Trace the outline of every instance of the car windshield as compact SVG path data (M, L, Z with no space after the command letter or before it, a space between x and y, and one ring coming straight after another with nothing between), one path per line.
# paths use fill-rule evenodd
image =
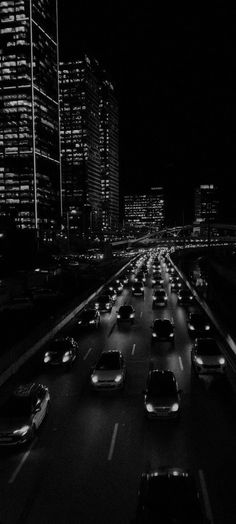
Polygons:
M174 380L173 379L173 375L168 373L169 374L165 373L164 374L160 373L152 373L149 383L149 391L153 394L158 395L156 396L167 395L171 395L176 393L176 384Z
M31 412L31 401L29 397L11 397L2 407L0 411L0 417L3 418L19 417L30 416Z
M203 316L196 314L194 314L190 316L190 321L195 324L199 324L204 325L206 322L204 318L205 317L201 317Z
M146 513L151 517L155 517L162 522L168 524L203 524L203 517L197 495L193 482L189 478L179 476L169 477L162 475L155 477L153 477L149 483L145 499L145 505Z
M196 352L201 355L207 355L211 356L216 355L221 355L221 353L220 349L217 344L213 339L203 340L205 339L199 339L197 345Z
M98 300L100 301L98 302L109 302L110 300L110 299L109 295L101 295Z
M128 314L132 313L132 306L121 306L119 312L121 314Z
M82 321L88 321L94 318L95 311L93 310L88 310L84 311L81 315L81 317L80 317Z
M119 354L117 353L107 353L102 355L96 367L97 370L115 370L120 369L120 363Z
M67 351L71 350L71 346L70 342L64 339L60 340L56 340L51 343L50 351L59 353L63 353L66 351Z

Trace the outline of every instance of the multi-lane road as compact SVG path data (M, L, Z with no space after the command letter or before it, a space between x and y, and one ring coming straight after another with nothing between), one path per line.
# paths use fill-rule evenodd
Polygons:
M79 332L74 323L66 330L79 340L80 355L70 372L64 372L59 369L45 370L40 366L41 354L19 374L16 380L34 380L49 386L51 401L49 413L32 444L23 449L0 449L1 474L0 479L0 521L4 524L86 524L94 523L121 524L130 522L135 514L140 476L143 471L154 470L160 466L181 467L191 470L199 483L208 517L216 524L233 524L236 520L235 486L236 450L235 398L227 377L214 378L209 376L197 379L191 371L190 351L191 344L186 325L186 310L176 304L176 295L170 293L167 274L163 267L164 285L168 294L168 307L152 310L152 282L148 279L143 298L132 297L130 287L125 289L118 298L111 313L102 314L100 329L90 332ZM180 419L172 422L147 420L144 413L143 393L151 361L156 369L171 369L176 375L179 387L183 390ZM108 349L119 349L125 357L127 368L127 378L124 390L115 392L92 392L89 386L90 371L102 351ZM175 327L175 344L167 342L151 342L151 326L153 319L159 317L173 319ZM126 301L135 307L135 323L118 327L116 323L116 309Z

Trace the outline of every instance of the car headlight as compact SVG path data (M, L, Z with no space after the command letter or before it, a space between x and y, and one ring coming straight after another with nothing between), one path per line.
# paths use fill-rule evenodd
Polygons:
M151 403L147 403L146 405L146 409L149 413L154 411L154 409Z
M130 318L134 318L134 313L131 313L130 316Z
M170 333L169 337L172 338L174 337L174 333Z
M122 379L122 375L120 374L115 377L115 382L117 383L121 382Z
M195 357L195 360L197 364L202 365L203 363L203 362L202 358L198 357Z
M132 291L136 290L134 289L136 288L132 287Z
M80 321L79 319L78 324L81 325L82 323L81 319Z
M143 291L144 291L144 287L141 287L140 290Z
M155 332L153 332L152 335L155 339L157 337L157 333Z
M226 364L225 363L225 359L226 358L223 357L219 358L219 363L222 365Z
M30 430L30 426L26 425L24 426L23 426L19 429L18 429L13 432L15 434L13 435L18 435L23 436Z
M106 308L109 309L110 308L110 304L108 303L106 303Z
M51 353L47 352L44 357L44 363L46 363L50 361L51 357L50 358L50 354Z
M179 404L178 403L174 403L171 407L171 411L173 412L177 412L179 409Z
M98 376L97 375L93 375L91 378L91 379L94 384L98 382Z
M99 303L95 303L95 308L98 309L99 307Z
M191 324L190 323L189 328L192 332L194 330L194 326Z
M69 351L67 351L63 356L62 360L63 362L64 363L70 360L71 356L71 352Z
M205 330L210 330L210 325L206 325L205 328Z
M118 320L121 316L120 314L117 314L117 315Z
M95 320L91 320L90 319L89 324L94 324L95 322Z

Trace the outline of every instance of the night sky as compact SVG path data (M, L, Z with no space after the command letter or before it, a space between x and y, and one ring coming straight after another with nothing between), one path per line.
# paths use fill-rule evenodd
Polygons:
M184 210L184 221L192 220L194 184L203 183L219 184L221 197L221 217L224 221L236 222L235 202L236 128L236 9L215 6L210 12L196 7L196 13L167 3L165 7L155 9L159 3L146 1L143 7L127 5L127 2L97 2L97 6L90 2L79 2L75 0L59 0L60 30L60 59L77 57L83 52L96 57L109 73L115 86L120 110L120 165L121 193L137 190L142 191L152 185L164 185L168 201L168 216L170 223L182 223Z

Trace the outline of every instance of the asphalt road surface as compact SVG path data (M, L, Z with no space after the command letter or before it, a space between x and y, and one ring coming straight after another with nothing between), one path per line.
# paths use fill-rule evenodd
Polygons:
M144 299L132 297L130 288L126 288L118 298L111 313L102 314L101 328L92 332L80 332L73 324L66 330L78 339L80 347L80 355L71 370L66 372L60 369L45 369L40 365L41 355L24 368L15 380L34 380L49 386L51 401L49 413L32 444L22 449L0 449L0 519L3 524L118 524L128 523L134 517L137 501L137 494L141 472L164 466L187 468L193 472L200 486L207 514L215 524L233 524L236 520L236 485L235 481L236 461L236 446L235 397L227 377L214 378L210 377L198 378L191 372L190 352L191 344L186 325L186 309L176 305L176 294L170 294L167 275L163 269L168 297L168 304L166 308L152 309L152 289L150 279L145 289ZM146 420L143 404L143 392L151 361L157 369L169 369L175 372L179 387L183 390L180 419L174 422ZM101 393L91 391L89 385L90 369L97 361L101 350L118 349L122 351L127 365L127 381L123 391ZM167 342L151 342L151 324L155 317L173 318L175 326L175 344ZM135 324L116 326L116 309L126 301L135 307Z

